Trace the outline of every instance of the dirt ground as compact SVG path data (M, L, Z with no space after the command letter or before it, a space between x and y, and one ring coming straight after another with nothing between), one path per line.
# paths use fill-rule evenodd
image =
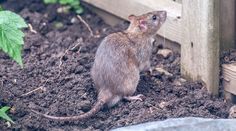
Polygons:
M167 58L164 58L156 53L161 46L155 46L153 50L152 62L152 66L162 67L174 75L172 76L154 72L153 76L142 74L141 78L136 94L142 93L145 97L145 101L131 101L133 102L122 101L116 106L110 109L104 108L90 119L82 121L68 122L57 122L42 118L29 111L30 108L52 115L63 116L77 115L88 111L96 101L96 92L93 88L93 83L90 76L90 69L93 63L96 50L101 40L110 33L125 29L129 25L126 21L114 27L108 25L94 13L85 8L85 12L80 16L90 25L96 37L91 37L90 33L84 24L77 20L74 13L65 14L57 13L58 5L45 5L39 0L9 0L2 3L4 8L17 12L24 17L27 22L32 24L33 28L38 32L37 34L30 32L27 28L25 31L25 43L23 51L24 68L22 68L14 62L5 54L0 51L0 107L5 105L13 107L9 114L15 122L11 127L7 127L5 121L0 120L0 129L7 130L105 130L130 125L151 121L162 120L169 118L185 117L190 116L210 118L227 118L229 109L231 104L223 101L222 93L219 98L209 96L205 87L199 82L184 82L180 75L180 54L174 53ZM21 95L40 87L44 87L45 91L40 91L24 96Z

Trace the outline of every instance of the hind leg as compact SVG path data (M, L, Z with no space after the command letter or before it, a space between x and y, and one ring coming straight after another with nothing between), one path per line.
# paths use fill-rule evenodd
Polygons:
M116 105L121 99L121 97L120 96L116 96L112 98L107 104L108 107L110 108Z
M133 75L130 75L129 79L126 79L124 82L123 89L122 87L123 91L123 98L129 101L135 100L139 100L142 101L142 100L144 96L145 95L140 94L136 96L133 96L133 95L135 92L138 84L139 78L139 72L137 71L138 72L133 72L132 71ZM119 89L121 89L120 87Z

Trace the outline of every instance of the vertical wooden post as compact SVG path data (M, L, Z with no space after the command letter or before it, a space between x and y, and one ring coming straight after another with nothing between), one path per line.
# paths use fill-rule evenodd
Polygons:
M182 14L183 22L182 20L183 34L181 48L181 71L182 75L189 79L196 80L201 80L205 83L208 90L210 94L216 95L218 94L219 84L219 40L220 42L219 35L219 13L220 15L219 8L220 0L182 0Z
M235 20L235 2L236 4L235 0L220 0L220 47L221 51L226 50L231 48L235 48L235 23L236 25Z

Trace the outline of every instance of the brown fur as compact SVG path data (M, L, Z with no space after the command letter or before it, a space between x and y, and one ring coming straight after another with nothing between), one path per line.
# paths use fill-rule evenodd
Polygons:
M104 38L99 47L96 53L95 60L94 64L91 70L91 75L98 93L98 101L92 109L88 112L84 114L78 116L64 117L56 117L48 115L43 114L36 111L34 112L43 116L50 119L68 121L85 119L90 117L100 110L105 103L110 107L113 106L123 98L128 96L132 96L136 90L138 84L140 71L146 70L150 68L150 58L151 54L153 37L158 30L165 21L166 19L166 11L154 11L140 16L136 16L132 15L129 17L130 25L128 29L123 32L113 33Z

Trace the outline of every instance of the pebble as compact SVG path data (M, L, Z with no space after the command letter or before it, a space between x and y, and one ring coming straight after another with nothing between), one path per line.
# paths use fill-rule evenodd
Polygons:
M173 74L169 72L162 68L157 67L156 69L155 67L155 70L168 76L173 76Z
M236 105L235 105L231 107L229 111L229 117L227 118L231 119L235 119L236 117Z
M162 49L158 50L157 54L160 55L161 55L165 58L167 58L173 53L172 50L168 49Z

